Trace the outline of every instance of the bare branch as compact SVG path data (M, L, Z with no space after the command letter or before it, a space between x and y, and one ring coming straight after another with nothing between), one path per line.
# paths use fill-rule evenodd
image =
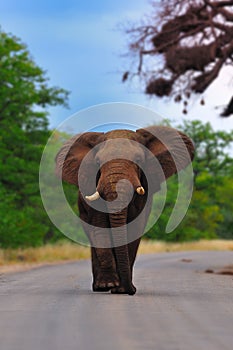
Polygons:
M192 86L193 91L194 91L197 93L203 93L206 89L217 77L224 63L224 59L220 60L219 60L212 70L208 72L198 76L199 77L194 78L195 83Z
M161 3L161 8L158 14L158 7L154 5L155 15L149 23L137 28L128 31L132 36L132 40L130 46L130 51L138 55L138 64L136 73L129 72L130 76L138 75L145 81L146 87L145 91L149 94L154 94L160 97L165 96L171 96L175 95L178 102L182 100L182 94L187 95L191 93L203 93L208 87L218 76L221 69L226 65L233 62L233 0L224 1L210 0L163 0ZM150 64L159 54L163 59L155 60L155 64Z
M218 12L225 17L226 20L231 22L232 20L233 22L233 13L228 11L225 9L220 8Z
M225 7L229 6L233 6L233 1L231 0L227 1L205 1L205 3L212 7L217 8Z

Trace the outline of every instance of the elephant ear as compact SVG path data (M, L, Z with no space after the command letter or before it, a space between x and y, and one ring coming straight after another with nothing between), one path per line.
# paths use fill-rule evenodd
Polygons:
M78 173L81 163L84 158L93 147L102 141L101 136L102 138L103 133L93 132L88 132L76 135L67 141L62 147L57 154L55 159L56 165L55 172L58 177L67 182L78 186ZM96 166L92 155L88 160L88 162L85 166L88 171L88 175L91 175L92 172L96 171Z
M161 182L188 166L193 159L194 155L194 147L193 143L189 137L183 133L175 129L170 127L160 126L154 126L143 129L138 129L136 133L140 134L143 138L145 145L157 159L159 162L163 172L163 176L161 176L161 171L156 170L155 162L153 162L152 156L147 158L147 168L148 174L150 178L148 180L152 182L152 186L156 192L160 187Z

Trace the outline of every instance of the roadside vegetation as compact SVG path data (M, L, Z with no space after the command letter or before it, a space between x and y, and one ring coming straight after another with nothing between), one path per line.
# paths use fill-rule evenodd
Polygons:
M49 244L39 247L21 248L13 249L9 248L5 249L0 249L0 273L14 272L40 266L46 264L52 264L75 261L83 259L90 259L90 248L73 243L70 241L61 241L54 244ZM139 254L145 254L171 252L203 250L207 251L210 250L222 251L229 250L233 251L233 240L202 240L194 242L171 243L158 241L142 240L139 250Z
M66 106L68 94L63 88L49 87L49 80L44 72L33 60L26 46L17 37L6 33L0 29L0 55L1 71L0 94L0 109L1 113L0 122L0 265L15 264L38 263L73 260L89 257L89 249L67 241L49 219L43 207L39 192L38 175L39 165L43 149L52 131L48 127L48 109L52 106ZM233 156L232 152L233 132L214 131L209 123L204 123L198 120L193 121L185 120L179 125L169 122L173 126L186 133L192 138L195 144L196 154L193 164L194 172L194 193L186 217L178 227L171 233L166 233L165 229L176 200L178 190L177 177L173 176L167 183L167 195L165 207L157 223L148 231L140 248L141 253L198 249L232 249L233 231L233 189L232 185L233 169ZM77 193L73 186L64 183L65 194L70 205L77 213ZM66 135L57 133L56 137L62 142ZM50 164L53 166L54 158Z

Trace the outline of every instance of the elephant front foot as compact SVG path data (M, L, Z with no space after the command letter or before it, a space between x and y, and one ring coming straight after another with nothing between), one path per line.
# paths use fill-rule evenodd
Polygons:
M123 294L134 295L136 292L136 288L132 283L131 285L126 287L124 286L120 286L116 288L111 289L111 293L114 294Z
M116 288L120 286L119 278L118 277L116 273L103 273L101 272L93 283L93 284L92 288L94 292L105 292L111 290L112 288Z

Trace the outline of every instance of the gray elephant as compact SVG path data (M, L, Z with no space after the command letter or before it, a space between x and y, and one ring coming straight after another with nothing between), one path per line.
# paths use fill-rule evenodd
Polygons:
M88 132L75 136L61 148L56 157L56 173L66 182L82 187L78 197L78 207L84 230L90 240L91 248L93 280L93 291L99 292L111 290L111 293L122 293L131 295L135 294L136 289L132 282L133 268L141 237L144 231L151 209L153 194L159 190L162 182L175 173L188 166L194 156L194 147L192 141L184 134L170 127L158 126L153 126L144 129L140 129L135 132L130 130L114 130L106 133ZM136 219L136 225L128 225Z

